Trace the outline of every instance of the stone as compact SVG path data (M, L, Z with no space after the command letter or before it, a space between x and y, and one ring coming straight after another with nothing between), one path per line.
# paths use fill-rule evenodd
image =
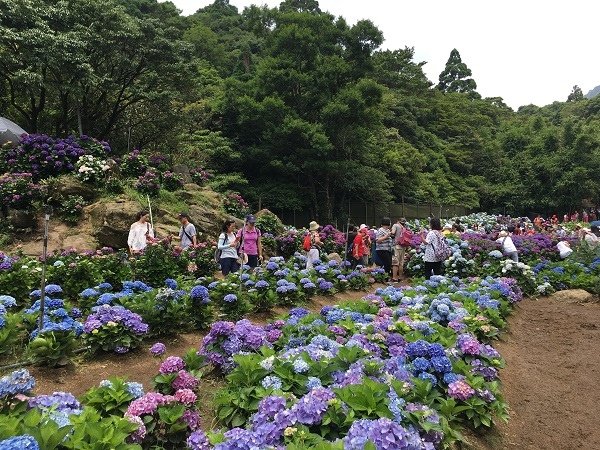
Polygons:
M62 176L57 179L50 187L49 193L52 198L62 198L74 195L81 195L87 202L95 199L97 192L96 188L93 185L84 183L73 176Z
M554 301L566 303L584 303L597 302L599 298L592 294L582 289L571 289L567 290L559 291L549 296L549 299Z
M284 225L283 223L276 214L267 209L263 209L258 212L254 215L258 218L264 217L265 216L269 216L274 219L275 225L274 229L270 230L268 230L274 234L274 235L278 235L282 233L284 230ZM263 231L265 230L260 230Z
M135 216L142 208L138 202L124 198L117 198L119 199L108 201L104 200L93 204L84 209L84 216L90 223L95 237L100 245L115 248L126 248L128 235L131 224L135 221Z
M327 259L331 261L331 260L335 260L338 264L340 264L344 261L338 253L331 253L327 255Z
M178 164L173 166L173 172L179 174L182 178L185 184L186 183L191 183L192 179L190 173L189 167L186 165L182 164Z

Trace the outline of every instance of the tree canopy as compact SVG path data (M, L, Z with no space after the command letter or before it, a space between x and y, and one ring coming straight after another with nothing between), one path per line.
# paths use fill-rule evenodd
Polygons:
M215 183L224 189L238 186L252 202L276 209L310 209L318 220L329 220L344 212L349 201L382 203L400 200L450 204L520 213L577 208L600 197L600 132L600 98L586 99L577 85L566 100L542 108L530 105L513 112L500 97L480 98L473 74L454 48L435 88L422 71L425 62L415 61L413 48L382 50L383 34L372 21L362 20L353 25L322 10L316 0L284 0L278 8L251 6L240 11L226 0L217 0L190 16L182 16L172 3L153 0L0 0L0 111L30 131L62 136L82 133L108 140L121 155L134 147L164 153L187 165L202 165L222 175Z

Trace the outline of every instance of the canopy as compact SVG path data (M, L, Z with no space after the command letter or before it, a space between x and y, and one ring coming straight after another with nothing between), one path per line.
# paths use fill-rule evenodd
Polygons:
M0 117L0 145L10 142L18 143L20 136L27 133L25 130L15 123L4 117Z

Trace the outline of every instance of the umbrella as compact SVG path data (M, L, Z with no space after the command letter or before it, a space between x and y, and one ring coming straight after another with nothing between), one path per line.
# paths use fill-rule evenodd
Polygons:
M600 227L600 220L597 220L592 222L591 221L590 226Z
M18 143L21 135L28 133L18 125L11 121L3 117L0 117L0 145L5 143L10 142Z

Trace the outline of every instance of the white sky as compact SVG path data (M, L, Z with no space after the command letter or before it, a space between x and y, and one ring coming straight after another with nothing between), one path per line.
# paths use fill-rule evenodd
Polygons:
M415 60L427 62L424 69L429 79L436 83L452 48L458 48L464 62L469 66L478 85L478 91L485 97L500 96L513 108L527 104L544 105L556 100L565 101L574 84L579 84L585 94L600 83L600 58L598 54L598 25L600 18L600 2L593 0L464 0L457 1L437 0L320 0L320 8L333 14L344 16L350 24L362 19L369 19L384 32L384 48L395 49L407 46L415 48ZM198 9L210 4L213 0L171 0L186 14L192 14ZM229 0L241 11L250 4L266 4L272 7L280 5L280 0Z

